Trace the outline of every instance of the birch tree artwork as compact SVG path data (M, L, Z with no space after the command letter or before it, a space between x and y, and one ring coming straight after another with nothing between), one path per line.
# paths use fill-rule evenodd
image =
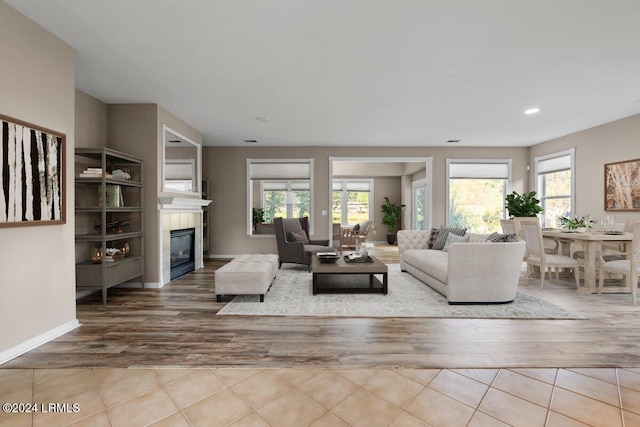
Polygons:
M605 210L630 211L640 210L640 159L635 160L605 164Z
M65 136L56 132L0 115L0 226L60 224L65 223L64 200L64 178L63 173Z

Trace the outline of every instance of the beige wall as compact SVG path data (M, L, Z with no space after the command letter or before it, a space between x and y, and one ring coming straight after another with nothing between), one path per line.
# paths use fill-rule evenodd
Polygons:
M604 212L604 164L609 163L640 158L640 115L635 115L630 117L612 122L536 145L530 148L529 164L531 165L530 182L531 190L535 189L534 163L535 157L553 153L575 147L576 195L575 193L576 215L582 215L590 214L594 218L599 219L608 214L615 214L617 223L629 219L640 220L640 214L636 212Z
M66 225L31 226L0 228L0 325L0 354L7 354L41 336L51 334L54 329L75 323L74 209L73 156L75 141L74 129L75 77L75 52L71 47L19 13L5 3L0 1L0 56L3 60L0 69L0 113L66 134L66 160L65 164L66 192Z
M107 134L108 130L107 125L107 104L77 89L75 91L75 128L76 146L84 148L99 148L107 146Z
M203 175L210 179L210 198L214 200L210 208L211 214L210 255L230 255L244 253L276 253L275 237L246 236L247 215L249 210L246 204L246 158L314 158L314 238L325 239L329 237L329 216L321 216L322 210L330 211L329 198L329 157L429 157L433 157L433 224L439 225L445 222L445 166L446 158L513 158L513 189L523 191L528 187L526 167L528 159L528 148L485 148L438 147L203 147ZM376 224L378 231L375 239L385 240L377 236L381 233L387 233ZM379 209L380 202L373 209Z
M144 282L159 283L158 263L159 251L159 226L157 208L157 191L153 191L158 188L157 146L158 142L157 121L157 104L113 104L108 106L108 147L118 151L143 159L144 205L144 228L145 232L144 243L144 264Z
M160 253L160 214L158 208L158 197L164 195L162 191L162 156L163 138L162 125L164 124L195 142L201 145L202 139L201 133L165 109L155 104L111 104L107 106L108 112L107 124L108 128L108 147L141 158L144 162L144 195L145 211L144 215L145 227L145 282L153 284L161 282Z

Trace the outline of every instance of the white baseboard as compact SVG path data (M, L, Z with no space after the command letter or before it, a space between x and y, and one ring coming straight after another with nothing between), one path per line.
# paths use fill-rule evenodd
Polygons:
M158 282L145 282L144 285L145 288L158 289L163 287L164 285Z
M17 357L70 331L80 326L79 320L75 319L66 323L41 334L7 350L0 352L0 365L1 365Z

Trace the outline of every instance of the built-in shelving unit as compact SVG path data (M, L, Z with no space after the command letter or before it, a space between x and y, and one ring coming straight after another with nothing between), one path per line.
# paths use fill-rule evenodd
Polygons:
M103 304L107 303L107 290L111 287L138 278L143 287L144 260L143 193L143 163L141 159L106 148L75 148L75 165L76 273L76 289L102 289ZM117 176L112 177L112 172L118 169L130 175L129 179ZM108 249L121 249L121 253L111 257L107 256Z

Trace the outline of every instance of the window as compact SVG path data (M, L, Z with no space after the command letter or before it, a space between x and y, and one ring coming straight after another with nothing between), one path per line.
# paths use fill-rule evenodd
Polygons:
M501 230L499 219L505 218L505 197L510 186L511 170L511 159L485 160L459 160L447 159L447 223L452 227L462 227L476 233L489 233Z
M272 223L275 217L292 218L301 218L305 216L309 216L310 210L310 196L309 181L262 181L262 196L261 205L264 210L264 223Z
M424 230L427 228L425 212L427 188L426 183L426 179L421 179L412 183L412 198L413 202L412 207L412 225L414 230Z
M333 180L332 199L332 217L333 223L338 223L345 227L354 225L371 219L371 214L370 203L372 199L373 183L372 179L353 179L349 180Z
M574 202L573 198L574 190L574 161L575 149L570 149L565 151L535 158L536 187L537 195L540 200L543 211L541 215L543 227L553 228L557 226L557 218L561 216L569 216L574 214Z
M313 233L312 203L313 173L313 159L288 159L284 160L268 159L247 159L247 191L248 207L247 226L248 234L274 234L273 221L276 217L292 218L309 216L309 232ZM257 220L260 216L254 214L254 210L262 209L263 215L261 219Z

